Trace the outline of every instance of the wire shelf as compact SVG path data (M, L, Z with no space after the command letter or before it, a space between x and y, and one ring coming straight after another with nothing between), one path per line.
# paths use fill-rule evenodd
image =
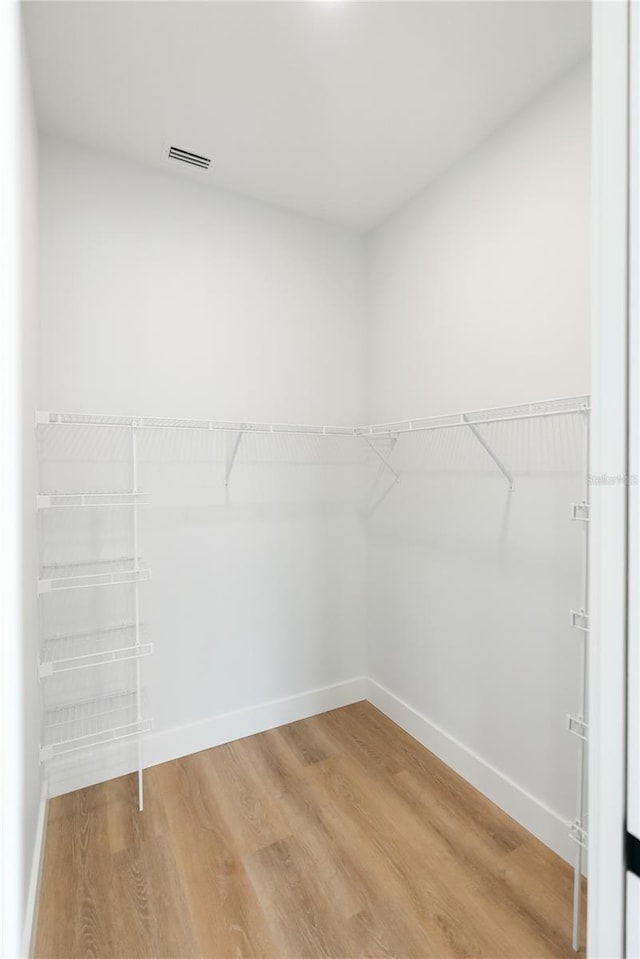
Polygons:
M45 762L60 756L139 735L152 729L153 720L139 718L137 706L137 693L127 691L106 697L53 707L45 711L43 740L40 751L41 762Z
M500 407L417 419L377 424L356 428L357 435L369 436L403 433L475 425L523 420L527 419L569 415L587 412L590 407L590 395L585 395L574 396L504 407Z
M82 426L124 428L131 429L213 431L245 433L297 434L355 436L410 432L419 430L438 429L467 425L471 422L476 424L572 414L589 410L590 396L585 394L516 405L470 411L431 417L360 426L341 426L234 421L219 421L208 419L187 419L41 411L36 412L36 426Z
M149 500L148 495L142 492L126 491L119 492L62 492L42 493L37 495L37 510L56 508L79 508L130 507L147 504Z
M43 642L39 667L40 678L44 678L65 672L150 656L154 646L151 642L136 643L136 624L132 622L96 630L52 637Z
M139 558L130 557L122 559L70 565L54 565L43 567L38 583L38 595L61 590L107 586L148 581L151 577L151 569L142 566Z
M232 432L275 433L326 435L354 435L355 431L353 427L323 425L233 421L220 421L209 419L179 419L173 418L129 416L38 411L36 417L36 426L51 426L55 425L105 427L136 429L211 431Z

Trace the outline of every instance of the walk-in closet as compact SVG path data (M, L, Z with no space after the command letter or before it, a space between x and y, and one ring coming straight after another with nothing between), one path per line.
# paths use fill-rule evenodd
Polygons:
M587 2L322 2L33 2L22 3L21 157L25 317L22 352L33 371L23 390L25 621L25 748L33 758L24 795L25 833L34 865L21 879L31 956L177 959L414 957L538 959L586 954L588 848L591 206L591 7Z

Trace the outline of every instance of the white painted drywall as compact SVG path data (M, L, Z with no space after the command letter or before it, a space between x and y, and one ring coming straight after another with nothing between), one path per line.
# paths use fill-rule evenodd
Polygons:
M43 140L40 170L42 378L41 408L221 419L324 423L357 422L363 415L364 277L362 240L353 233L62 143ZM144 433L140 438L140 484L152 497L140 516L141 550L153 569L153 581L141 588L142 616L156 655L142 669L156 732L154 759L163 758L157 736L192 724L198 744L203 726L215 717L352 680L364 674L364 533L359 519L344 498L351 490L350 452L338 441L248 437L242 445L229 489L223 487L227 437ZM102 432L84 454L73 435L67 445L62 432L48 431L50 471L43 476L44 487L129 485L127 437ZM45 560L122 555L127 536L126 518L46 517L49 547ZM43 599L47 632L63 629L71 614L79 627L127 619L129 590L117 588ZM322 470L326 442L339 464ZM90 461L110 463L102 474Z
M471 435L453 431L401 438L392 459L404 476L371 520L368 547L368 673L371 679L429 721L425 725L450 741L452 762L470 752L498 772L505 785L492 796L516 814L515 793L530 802L529 826L569 856L570 845L557 838L559 822L574 816L576 741L564 731L565 714L576 706L578 635L568 627L570 609L580 602L580 529L568 519L570 502L581 497L579 474L584 423L576 419L492 426L484 431L517 478L513 494ZM589 392L590 105L588 64L583 64L372 234L368 245L369 313L368 393L371 420L415 417Z
M588 67L583 65L368 238L366 260L359 237L228 194L215 193L56 141L44 142L41 166L42 408L223 418L357 422L362 418L367 373L368 420L435 413L588 391L589 110ZM244 440L229 492L223 490L225 439L145 433L140 439L141 483L153 500L141 515L142 549L154 567L153 583L142 588L143 617L157 654L143 668L157 730L151 741L150 762L251 728L247 710L281 716L314 689L359 689L349 681L365 672L365 567L369 690L381 707L426 717L432 749L446 741L448 761L484 786L490 795L566 856L565 821L573 816L575 743L563 730L564 714L576 706L578 637L568 629L568 609L580 601L580 529L568 522L568 504L579 497L583 421L492 428L487 433L518 476L513 495L469 435L440 433L424 440L404 437L393 454L404 478L373 518L366 543L353 508L355 490L349 454L335 443L326 468L318 445L256 438ZM42 484L103 483L99 460L114 483L127 485L127 440L106 439L87 451L53 430L46 451L52 465ZM51 517L48 558L77 559L126 541L127 528L112 518L108 537L98 523ZM79 626L127 612L127 599L76 599ZM68 606L51 598L50 628L68 621ZM329 692L304 701L336 703Z
M327 422L358 419L364 410L360 359L363 343L362 245L355 235L223 191L213 192L142 167L44 139L42 151L42 245L46 253L42 265L42 402L67 408L214 418Z
M35 500L37 489L37 463L33 411L37 401L38 352L37 277L38 226L37 213L38 169L38 137L31 90L27 50L23 39L21 53L20 141L20 335L21 417L22 449L20 482L22 533L21 541L22 617L22 685L23 707L22 742L23 776L22 790L23 832L22 848L24 868L21 884L23 915L34 907L29 898L29 884L37 878L40 851L37 847L38 826L41 798L41 775L39 759L40 727L40 693L37 672L39 637L36 589L38 566ZM27 914L25 933L29 938L31 917Z

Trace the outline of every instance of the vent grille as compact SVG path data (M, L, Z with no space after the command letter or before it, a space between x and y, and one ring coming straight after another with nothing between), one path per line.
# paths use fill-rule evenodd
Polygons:
M174 160L182 162L205 170L209 168L211 163L211 159L182 149L174 146L170 146L168 152L168 158Z

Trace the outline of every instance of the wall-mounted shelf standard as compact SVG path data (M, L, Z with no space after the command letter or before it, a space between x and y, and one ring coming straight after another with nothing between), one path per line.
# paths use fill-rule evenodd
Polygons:
M578 610L570 610L570 624L579 634L578 647L579 659L577 709L575 714L569 714L566 718L566 729L578 739L576 789L576 816L570 827L570 838L577 843L574 865L572 946L575 952L579 950L581 942L582 880L584 856L589 841L585 827L587 809L587 755L588 723L587 710L589 619L589 531L590 456L589 433L588 427L585 432L584 457L582 472L582 497L579 502L571 504L570 520L577 521L581 537L582 573L580 604Z
M70 671L119 662L151 655L154 645L149 642L136 642L136 624L132 622L92 631L52 637L43 641L38 674L42 678Z
M41 510L57 508L93 508L128 507L147 504L149 500L147 495L140 492L123 491L121 492L61 492L43 493L37 495L37 509Z
M138 696L136 691L127 691L110 696L57 706L45 711L43 740L40 753L41 761L46 762L62 755L132 737L152 729L152 720L140 718L138 711Z
M139 559L126 558L121 560L69 565L54 565L43 567L38 583L38 596L59 590L99 587L143 582L151 579L151 569L144 567Z

